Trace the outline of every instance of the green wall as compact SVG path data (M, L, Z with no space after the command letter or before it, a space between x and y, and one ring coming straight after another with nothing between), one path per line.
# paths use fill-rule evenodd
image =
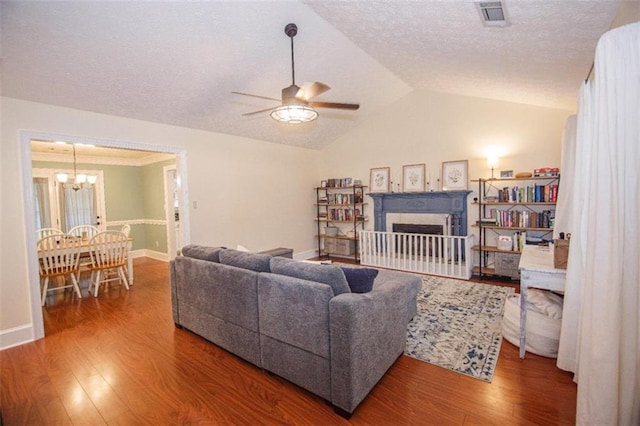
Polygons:
M175 165L175 159L144 166L121 166L77 163L78 169L99 170L103 171L106 215L107 222L117 221L147 219L156 220L165 220L164 205L164 194L163 167L169 165ZM147 249L163 253L167 253L166 225L138 224L132 224L130 236L134 239L133 250ZM55 169L70 169L74 166L69 163L41 161L32 161L32 168ZM119 225L108 228L119 229Z
M176 164L175 160L169 160L141 167L141 180L143 197L142 202L144 218L156 220L166 220L164 205L164 184L163 167ZM168 252L166 226L162 226L147 224L143 225L145 237L145 246L149 249L166 253Z

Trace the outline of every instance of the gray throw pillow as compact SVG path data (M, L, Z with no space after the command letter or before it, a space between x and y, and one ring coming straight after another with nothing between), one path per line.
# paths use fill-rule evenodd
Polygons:
M323 283L331 286L335 296L344 293L349 293L351 292L344 273L340 267L336 265L311 264L280 257L273 257L271 260L271 272L296 278Z
M271 256L263 254L244 252L232 249L227 249L220 252L220 263L245 269L251 270L257 272L270 272L270 262Z
M224 249L220 247L213 247L197 245L187 245L182 248L182 252L183 256L187 257L219 263L219 253Z

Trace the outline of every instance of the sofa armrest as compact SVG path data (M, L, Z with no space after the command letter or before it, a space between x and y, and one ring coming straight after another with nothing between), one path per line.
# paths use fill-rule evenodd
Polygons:
M395 281L388 280L383 286L374 287L372 292L361 294L347 293L332 298L329 305L330 313L331 373L332 403L339 408L351 414L405 349L408 320L415 311L417 293L421 283L420 277L403 274Z

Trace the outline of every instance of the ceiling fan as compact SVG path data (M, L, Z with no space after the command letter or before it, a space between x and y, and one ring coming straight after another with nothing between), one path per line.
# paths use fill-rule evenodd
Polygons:
M275 120L292 124L296 124L313 121L319 116L314 108L327 108L351 110L358 110L359 104L316 101L311 100L315 97L331 89L329 86L320 82L315 82L298 87L295 83L294 50L294 44L293 39L297 33L297 25L294 23L290 23L285 26L284 31L287 36L291 38L291 54L292 84L282 89L282 98L280 99L238 92L231 92L236 94L281 102L281 106L268 108L243 114L243 116L247 116L270 111L270 116Z

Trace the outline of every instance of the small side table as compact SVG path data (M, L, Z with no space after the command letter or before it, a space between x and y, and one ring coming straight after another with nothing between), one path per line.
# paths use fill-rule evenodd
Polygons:
M519 264L520 274L520 299L521 303L520 320L520 347L519 354L520 358L524 358L526 351L526 319L527 311L526 307L527 297L527 288L534 288L564 292L566 275L566 270L562 269L557 269L553 267L553 248L528 245L523 249Z

